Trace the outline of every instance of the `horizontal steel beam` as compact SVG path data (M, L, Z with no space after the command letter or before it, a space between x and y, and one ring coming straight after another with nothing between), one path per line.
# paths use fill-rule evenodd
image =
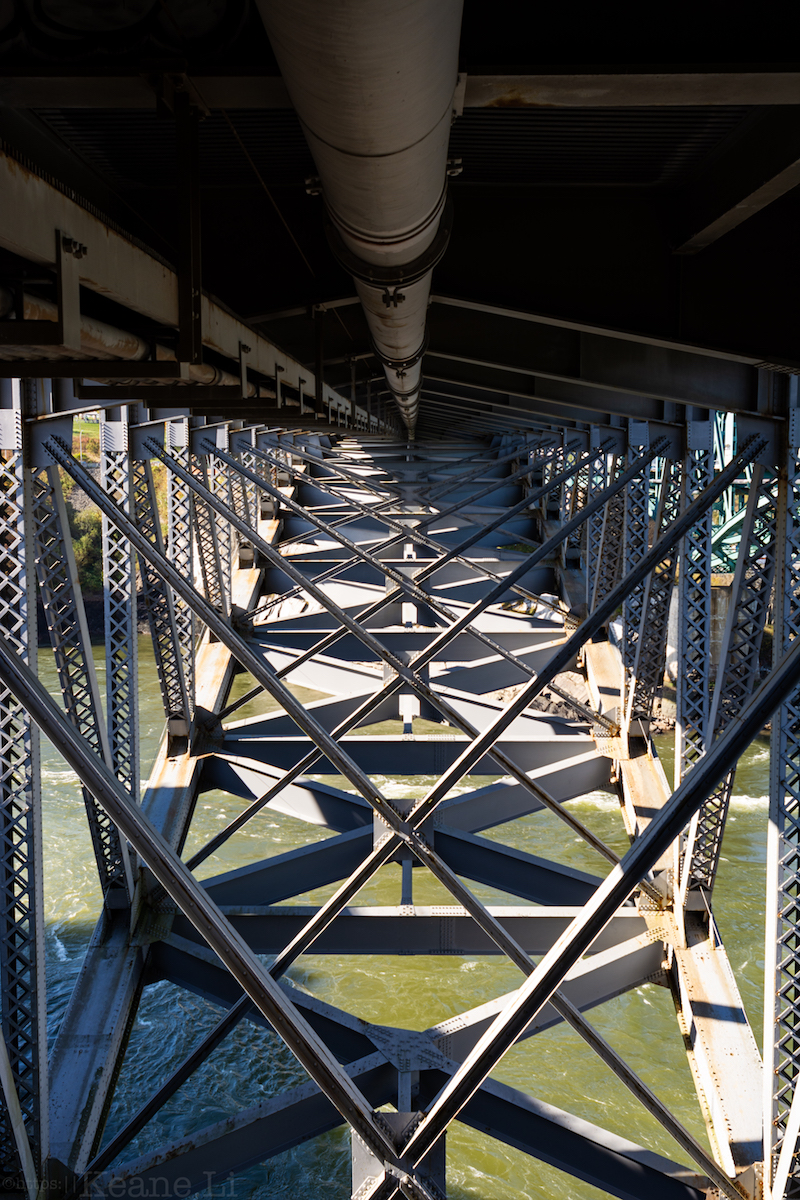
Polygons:
M706 1181L689 1170L588 1122L491 1079L466 1105L459 1118L462 1122L596 1187L620 1200L678 1200L706 1200ZM431 1070L420 1073L421 1102L428 1106L439 1089L446 1084L448 1076L440 1071Z
M578 905L587 901L601 880L597 877L469 833L439 825L434 832L434 847L437 853L457 874L479 883L539 904L560 905Z
M371 819L367 829L358 829L257 862L205 880L203 886L216 904L255 904L268 905L327 885L349 875L372 847L373 829Z
M345 908L331 925L318 936L310 954L419 954L468 956L501 953L498 948L477 925L467 911L451 905L443 909L419 905L394 908ZM314 907L281 905L252 908L245 904L225 904L220 910L257 954L277 954L290 943L315 912ZM508 908L490 905L487 910L531 956L545 954L579 914L579 908ZM592 946L593 954L637 936L646 931L643 918L633 908L620 911ZM173 935L192 942L198 938L189 920L178 913L173 922ZM169 962L168 940L161 954L161 964Z
M671 226L674 245L677 253L695 253L712 244L795 187L800 181L800 147L795 106L775 106L756 114L735 133L692 180L691 186L678 189L671 206Z
M664 966L664 946L647 934L584 959L569 971L560 988L561 994L580 1011L584 1012L632 989L651 983L666 986ZM464 1061L497 1016L516 996L513 992L496 998L429 1029L427 1033L448 1057ZM519 1036L521 1041L561 1022L565 1018L548 1002Z
M303 1143L342 1124L341 1115L312 1081L306 1083L209 1126L97 1177L88 1191L89 1196L137 1200L150 1196L188 1196L229 1180L230 1176ZM377 1108L396 1097L397 1072L380 1053L374 1053L344 1068L373 1107Z
M439 305L465 311L502 317L532 325L544 325L551 329L584 332L616 341L650 346L755 366L758 362L757 358L740 353L725 351L718 348L656 335L649 335L574 319L553 316L549 314L495 305L473 300L440 294L433 294L430 301L434 308Z
M566 108L800 105L800 74L793 71L743 69L739 71L688 71L681 67L665 65L654 71L508 74L498 73L461 74L456 99L457 109L496 108L501 111L529 107ZM32 73L29 69L25 74L6 74L0 81L0 103L17 108L105 108L156 110L157 90L144 75ZM239 75L192 75L192 84L209 109L290 110L292 105L282 77L261 74ZM308 312L308 307L270 315L274 317Z
M600 407L607 392L609 405L629 406L634 400L650 400L731 411L758 412L758 373L755 366L672 346L643 345L604 334L516 319L512 314L445 305L431 305L428 356L433 365L447 363L447 374L452 370L492 371L501 382L503 377L529 377L528 391L533 396L540 387L542 398L581 405L581 395L585 395L584 408ZM640 410L639 418L662 415ZM499 381L498 390L507 390Z

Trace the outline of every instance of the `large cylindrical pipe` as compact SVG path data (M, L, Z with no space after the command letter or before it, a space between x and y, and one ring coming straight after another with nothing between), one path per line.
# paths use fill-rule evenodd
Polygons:
M457 74L462 0L268 0L256 0L288 90L303 127L321 179L334 252L354 278L375 347L404 420L412 437L419 403L426 314L433 266L446 248L449 225L445 213L448 144Z

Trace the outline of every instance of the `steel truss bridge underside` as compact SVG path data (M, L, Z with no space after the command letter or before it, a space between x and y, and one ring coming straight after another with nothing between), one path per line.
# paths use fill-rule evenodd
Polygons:
M457 1120L617 1197L800 1196L797 973L800 794L800 467L797 448L743 434L731 463L714 472L713 418L689 422L682 452L643 422L592 430L549 426L465 440L407 443L386 435L155 418L136 405L101 414L99 481L73 456L71 417L31 423L48 405L41 380L5 384L0 485L0 780L2 832L2 1171L31 1200L45 1187L63 1195L188 1195L344 1123L352 1128L352 1193L365 1200L444 1195L447 1129ZM368 1022L293 985L286 972L302 955L505 955L520 973L516 989L424 1032ZM42 730L81 779L104 907L48 1060L45 1018L39 734ZM772 759L763 1063L712 915L714 885L737 758L771 717ZM674 1163L553 1106L491 1078L507 1050L565 1021L675 1140ZM132 1160L125 1148L242 1021L268 1025L289 1047L308 1079L194 1135ZM591 1009L648 981L670 990L712 1152L699 1143L591 1025ZM147 1094L129 1126L104 1146L103 1130L142 993L163 978L219 1004L219 1024ZM98 686L61 489L70 476L103 514L107 695ZM710 660L712 509L733 481L753 470L727 624L713 687ZM194 873L211 854L270 809L326 830L324 839L200 882ZM164 707L165 735L149 781L139 786L136 616L149 620ZM524 816L552 814L593 853L594 874L543 858L504 845L502 831ZM650 719L662 683L672 597L679 613L675 781L668 781L650 740ZM630 848L621 858L573 813L568 802L600 787L615 790ZM198 795L219 788L244 801L239 817L187 857ZM38 585L64 699L56 705L36 678ZM276 702L266 715L241 720L231 687L239 672ZM397 904L362 908L357 897L382 868L397 879ZM379 781L429 776L417 799L394 800ZM166 469L169 523L162 529L154 487L153 464ZM414 903L427 874L449 894L443 907ZM774 669L762 680L759 654L766 624L774 624ZM329 898L316 905L284 903L323 887ZM500 905L479 899L484 888L504 894ZM301 703L297 688L313 688L322 698Z

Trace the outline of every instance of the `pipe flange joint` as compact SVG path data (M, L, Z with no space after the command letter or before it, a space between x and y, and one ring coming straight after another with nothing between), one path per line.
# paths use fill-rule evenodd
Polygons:
M389 303L395 304L394 296L400 297L397 289L419 282L436 266L446 251L451 234L453 211L452 201L448 198L445 203L436 234L430 246L420 255L406 264L383 267L371 264L360 258L347 247L332 217L326 212L325 231L332 252L341 266L358 281L380 289L390 297Z
M386 371L391 371L401 377L421 361L428 348L428 337L426 332L425 339L417 351L411 356L402 360L391 359L379 351L373 341L373 350Z

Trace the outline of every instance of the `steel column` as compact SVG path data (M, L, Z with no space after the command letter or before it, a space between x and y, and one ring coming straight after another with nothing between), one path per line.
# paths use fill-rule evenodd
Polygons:
M772 1179L780 1161L785 1189L773 1192L774 1200L796 1200L800 1195L800 1163L797 1152L797 1134L786 1133L791 1111L798 1108L800 1068L800 919L797 904L800 885L800 691L792 692L773 716L771 738L770 807L767 866L767 903L764 1026L765 1097L764 1120L764 1170ZM786 467L781 469L778 482L777 521L778 566L776 571L774 613L774 655L776 659L800 641L800 440L797 436L797 390L795 385ZM790 1137L788 1149L784 1149L784 1135Z
M187 578L194 580L193 507L191 490L173 473L167 472L168 536L167 556ZM173 596L176 630L190 711L194 711L195 695L195 653L199 632L193 612L181 597ZM190 467L188 420L184 418L167 422L168 443L172 454L188 471Z
M709 711L711 622L711 549L712 515L710 510L703 514L684 539L680 549L678 651L675 775L676 787L704 752L707 744ZM685 463L683 482L685 508L707 485L714 474L713 421L690 421L688 425L689 446Z
M623 571L626 575L647 553L649 539L649 510L651 463L648 470L639 474L628 484L624 494L624 526ZM644 616L647 580L644 580L628 597L623 607L623 637L622 642L623 684L621 691L624 711L618 714L626 737L630 729L629 722L623 722L630 705L637 681L635 671L638 644ZM649 445L649 431L646 423L630 421L629 426L629 454L639 453Z
M135 558L128 541L104 514L102 518L107 712L108 736L113 767L117 777L137 800L140 793L139 730L138 715L138 641ZM132 490L128 440L127 411L123 409L101 413L100 430L101 484L123 512L132 515Z
M588 521L586 526L584 563L586 579L586 606L591 607L594 594L596 577L599 567L604 519L604 515L601 511L594 514ZM586 498L587 505L606 488L609 478L609 455L603 455L594 459L589 471ZM599 446L599 432L593 428L591 435L591 447Z
M677 545L662 561L643 585L639 617L640 624L634 642L635 651L631 666L624 725L629 732L634 721L650 722L654 701L664 677L670 603L673 591L678 557ZM657 541L680 513L682 463L664 458L658 504L655 520Z
M625 507L624 496L617 493L610 497L605 506L602 521L602 530L597 548L597 569L591 598L590 609L594 609L609 593L616 585L621 573L624 542L624 513ZM624 455L616 454L611 457L608 479L609 486L623 475L625 468Z
M192 509L203 591L208 602L220 612L227 613L227 597L223 584L223 575L216 517L206 504L193 501ZM205 485L209 486L207 455L192 454L190 468L192 475Z
M9 1071L3 1085L15 1090L27 1139L38 1167L47 1155L48 1097L45 972L39 732L23 705L5 685L0 690L0 860L2 903L0 926L0 1012ZM2 384L3 447L0 451L0 625L13 653L34 670L37 657L35 582L33 562L33 513L31 472L23 467L21 407L17 384ZM14 1180L25 1165L19 1158L20 1132L15 1133L13 1114L8 1102L0 1110L0 1176Z

